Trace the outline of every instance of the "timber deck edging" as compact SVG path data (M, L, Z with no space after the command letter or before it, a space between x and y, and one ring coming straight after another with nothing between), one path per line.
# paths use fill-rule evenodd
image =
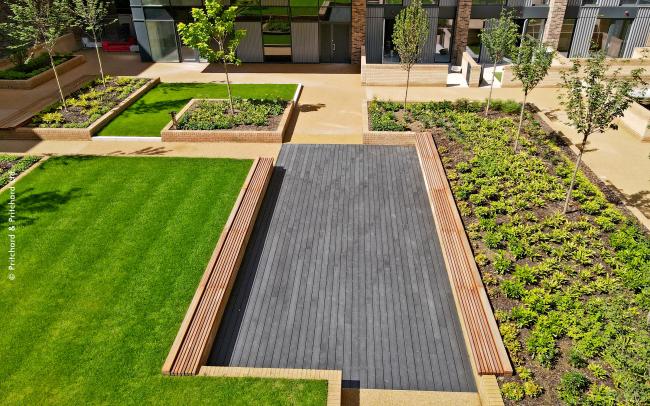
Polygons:
M439 155L431 134L423 133L416 136L416 146L436 226L456 303L468 344L469 351L478 375L512 375L513 371L494 316L459 213ZM435 194L444 193L444 197L435 198ZM457 241L449 237L455 234Z
M233 285L237 275L244 253L271 176L273 165L273 158L259 158L254 161L221 234L170 350L162 369L164 375L196 375L207 360Z

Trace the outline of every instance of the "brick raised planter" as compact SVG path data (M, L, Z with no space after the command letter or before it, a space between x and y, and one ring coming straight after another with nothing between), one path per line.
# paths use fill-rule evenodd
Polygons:
M4 79L0 79L0 89L14 89L27 90L32 89L55 78L54 72L50 67L50 69L28 79L12 80ZM84 63L85 63L86 59L84 55L74 55L72 58L60 64L56 67L59 76L67 72Z
M19 127L9 132L4 139L53 140L63 140L67 141L74 140L81 140L90 141L93 135L106 125L113 119L161 81L158 77L150 80L137 90L117 105L103 115L89 126L84 128L51 128L29 127Z
M254 143L282 143L285 132L295 106L295 100L290 100L283 113L277 128L271 131L262 131L248 130L244 131L228 130L180 130L172 129L173 125L171 121L161 130L161 140L164 142L231 142ZM179 112L177 116L179 120L195 103L204 100L223 100L221 99L192 99Z
M415 145L416 136L419 132L407 131L370 131L369 126L368 101L364 101L362 104L362 118L363 144L374 145Z

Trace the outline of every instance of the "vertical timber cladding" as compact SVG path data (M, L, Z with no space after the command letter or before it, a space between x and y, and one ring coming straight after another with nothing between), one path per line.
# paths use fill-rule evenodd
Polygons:
M631 58L634 48L646 46L646 40L649 36L650 32L650 8L639 8L635 19L633 20L628 37L623 56L625 58Z
M366 51L366 63L382 63L384 28L384 11L383 7L370 7L367 9L366 20L366 39L365 43Z
M235 29L242 29L246 31L246 36L242 39L238 48L237 49L237 56L244 62L254 63L259 62L259 63L264 62L264 58L263 47L261 22L242 21L240 22L235 22Z
M420 61L422 63L434 63L434 59L436 51L436 41L437 27L439 11L439 7L426 7L425 10L428 16L429 23L429 27L428 36L422 53Z
M319 27L318 22L292 22L291 25L292 63L319 63Z
M584 57L588 55L596 20L598 15L599 9L598 7L581 7L577 19L574 32L574 38L571 47L569 57Z

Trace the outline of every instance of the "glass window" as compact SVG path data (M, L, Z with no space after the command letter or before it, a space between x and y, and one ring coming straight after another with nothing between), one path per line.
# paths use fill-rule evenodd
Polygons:
M564 56L568 56L573 36L574 28L575 30L576 19L564 19L561 29L558 45L557 51Z
M484 19L470 19L468 31L468 37L466 50L477 62L480 54L481 47L481 43L479 35L484 26Z
M438 19L436 38L436 45L434 61L435 62L449 63L451 54L453 33L453 27L454 19Z
M541 41L544 31L545 19L528 19L526 26L526 30L525 30L524 34L532 37L537 39Z
M596 0L582 0L582 5L594 5L596 4Z
M142 0L142 5L161 5L165 6L169 5L169 0Z
M171 5L174 6L189 6L198 7L202 6L202 0L170 0Z
M291 26L288 18L283 16L266 16L262 18L262 36L265 61L269 62L278 61L276 62L287 61L291 61Z
M630 29L631 19L597 19L596 21L592 39L591 51L604 51L606 56L615 58L622 56Z
M151 56L154 61L173 62L178 62L179 60L178 49L176 39L176 28L173 21L147 21L146 24L150 44Z
M383 58L383 63L399 63L399 57L397 52L394 47L392 36L394 31L395 19L386 19L384 22L384 35Z

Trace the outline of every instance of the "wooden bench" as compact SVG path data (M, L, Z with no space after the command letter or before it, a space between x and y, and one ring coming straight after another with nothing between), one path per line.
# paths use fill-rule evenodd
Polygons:
M441 161L431 133L418 133L416 137L416 146L441 245L444 259L451 283L466 338L469 343L470 355L479 375L512 375L512 368L479 273L470 244L468 239Z
M260 158L255 160L216 246L162 369L163 373L169 375L196 375L207 360L241 262L272 172L273 158Z

